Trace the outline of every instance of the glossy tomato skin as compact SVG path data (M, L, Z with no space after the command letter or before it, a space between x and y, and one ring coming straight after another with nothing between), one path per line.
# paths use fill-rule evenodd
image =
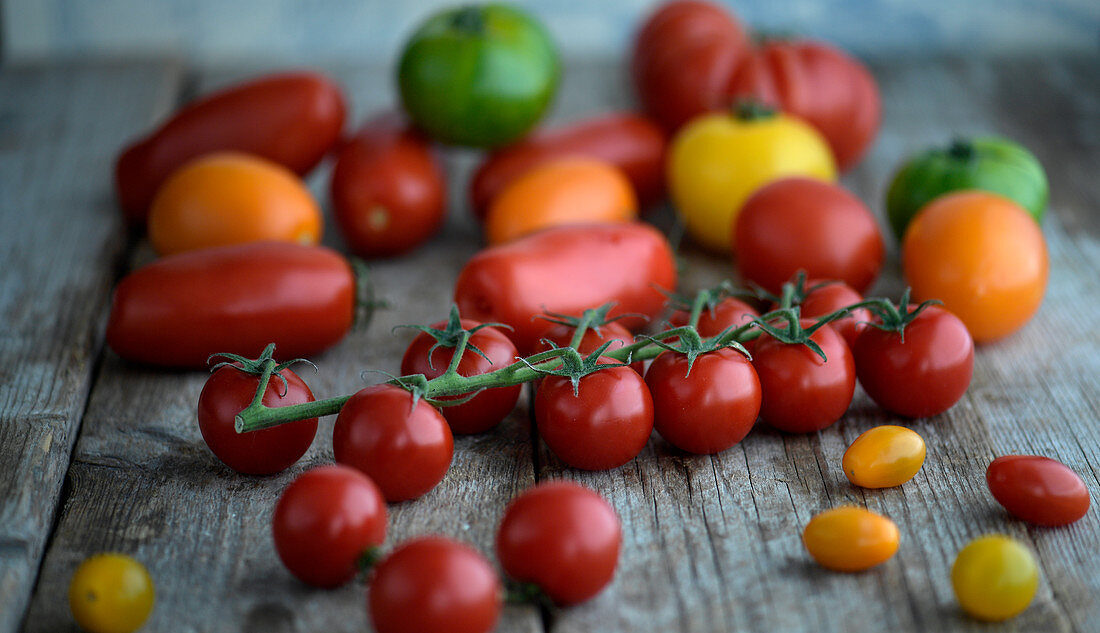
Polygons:
M846 476L852 484L866 488L885 488L899 486L913 478L923 465L926 455L926 446L920 435L907 428L894 425L881 425L868 430L855 439L844 453L842 467Z
M280 472L297 462L311 445L317 430L317 418L301 420L257 431L237 434L234 424L235 416L252 402L260 378L232 366L223 366L209 376L199 396L197 417L201 434L208 447L221 461L234 470L245 474L264 475ZM287 381L285 389L279 377L272 377L264 393L262 404L271 408L311 402L315 399L308 386L298 375L288 368L279 372Z
M282 493L272 515L272 530L276 551L286 568L300 580L309 585L327 588L338 587L352 580L358 571L359 558L369 550L382 544L387 530L387 509L379 489L369 477L354 469L339 465L329 465L311 469L298 476Z
M702 337L711 337L719 334L730 327L739 327L750 323L752 318L760 316L758 312L746 303L734 297L727 297L718 303L713 310L703 310L696 326L697 330ZM675 327L681 327L687 324L691 314L683 310L679 310L670 315L670 326Z
M630 344L634 342L634 335L620 323L612 321L597 328L587 328L576 350L583 356L587 356L606 343L611 342L606 351L612 351ZM543 333L542 339L535 349L536 353L552 349L551 342L558 347L568 347L575 333L575 328L560 324L554 324L550 329ZM635 361L629 366L641 375L644 375L644 361Z
M986 477L988 486L995 499L1012 515L1029 523L1042 526L1062 526L1075 522L1085 515L1090 505L1090 495L1083 481L1074 471L1057 460L1035 455L1009 455L995 458L987 469Z
M130 223L143 223L154 196L165 179L183 164L203 154L226 150L253 154L280 164L301 176L308 173L338 140L345 118L344 97L339 87L325 76L308 71L265 76L221 90L188 104L150 134L127 147L114 165L116 192L125 216Z
M657 202L664 193L664 157L666 142L665 133L647 117L632 112L615 112L563 126L538 130L521 140L491 153L478 168L471 181L469 192L472 210L479 219L484 219L492 200L511 182L536 166L563 158L582 156L603 161L619 169L629 180L643 208Z
M549 311L578 316L586 309L595 308L612 301L617 302L610 317L631 313L655 317L664 307L666 298L657 288L670 289L676 286L676 269L671 249L666 239L653 227L639 223L555 227L479 252L465 265L456 282L454 299L464 317L483 322L505 323L515 329L509 335L522 355L528 355L551 324L533 316ZM628 317L621 322L630 329L641 328L645 320Z
M497 574L481 554L464 544L440 536L426 536L403 542L375 568L369 582L367 606L373 628L378 633L424 633L434 631L446 631L450 633L488 633L494 629L502 609L503 591Z
M662 352L650 365L644 377L654 402L654 427L669 444L685 451L698 454L713 454L728 449L742 440L752 428L760 411L761 391L759 380L749 360L739 352L727 348L699 355L690 369L686 355L668 351Z
M230 352L254 359L268 344L274 342L281 358L313 356L342 340L353 322L356 290L354 275L347 261L331 249L275 242L261 242L201 250L165 257L124 277L114 292L106 336L109 347L126 360L167 367L202 368L211 354Z
M91 556L83 561L73 574L68 591L68 600L73 619L83 632L90 633L131 633L139 629L153 610L155 599L155 586L147 569L138 561L127 555L115 553L104 553Z
M451 464L453 453L453 436L445 419L436 408L422 400L414 405L412 394L396 386L383 384L365 388L353 394L340 411L333 429L333 449L336 462L356 468L372 478L389 503L418 498L431 490L443 479Z
M617 564L622 540L620 521L614 510L599 494L575 483L560 481L540 483L517 497L507 506L495 539L497 555L505 572L516 581L535 583L557 606L571 606L591 599L612 581Z
M889 560L897 551L900 540L900 533L896 524L888 518L860 507L842 506L816 514L803 530L803 542L810 555L822 566L835 571L846 572L860 572Z
M470 434L484 432L494 427L514 409L521 390L521 384L508 387L500 387L486 390L463 404L441 407L440 411L455 434ZM498 329L490 327L480 329L470 336L468 345L475 346L484 353L488 360L473 351L468 347L458 365L457 372L463 376L471 376L485 373L505 367L515 362L517 352L511 340ZM429 359L429 351L436 342L428 333L420 333L409 343L401 362L401 375L422 374L431 379L443 374L447 369L453 357L454 348L440 346L433 350ZM460 322L463 328L468 330L482 324L476 321L464 319ZM448 324L444 321L431 325L436 329L443 329ZM465 396L456 396L451 399L458 399Z
M862 301L864 297L850 286L840 281L836 281L820 287L807 294L801 304L801 316L805 318L817 318ZM849 346L853 347L856 339L871 319L871 313L865 308L860 308L851 312L846 316L829 323L828 326L838 332ZM806 284L807 289L824 282L824 280L808 280Z
M365 122L355 135L345 142L338 153L330 184L334 216L350 249L358 255L367 258L392 257L406 252L423 243L436 233L444 220L446 205L445 177L426 137L416 130L398 113L389 112L376 115Z
M1014 617L1026 609L1033 600L1039 584L1039 570L1035 557L1026 546L1007 536L995 534L976 538L960 551L952 565L951 579L954 592L963 610L973 617L985 621L998 622Z

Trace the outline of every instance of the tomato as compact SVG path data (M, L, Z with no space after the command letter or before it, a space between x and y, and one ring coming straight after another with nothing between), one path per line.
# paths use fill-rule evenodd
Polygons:
M861 434L848 448L843 456L842 465L845 475L855 485L866 488L885 488L898 486L912 479L923 465L926 454L925 443L919 434L904 427L892 425L884 425L875 427Z
M453 454L453 437L444 417L436 408L422 401L414 403L412 394L397 386L382 384L362 389L351 396L339 413L333 431L333 449L336 462L354 467L370 476L375 482L389 503L421 497L435 487L444 477L450 466Z
M1070 524L1082 518L1088 510L1090 503L1090 495L1083 481L1074 471L1057 460L1033 455L1010 455L997 458L990 463L986 473L987 484L993 496L1011 515L1035 525L1048 526L1058 526Z
M700 117L684 127L674 138L670 146L667 175L670 192L677 212L684 221L689 234L702 245L715 251L730 251L732 228L745 201L760 187L784 177L803 176L829 181L836 180L835 166L828 146L814 129L800 120L772 112L744 111L737 115L713 114Z
M485 220L485 233L488 244L494 245L510 241L527 234L553 226L588 223L629 222L637 218L637 201L629 181L621 171L608 163L587 157L572 157L552 161L533 168L508 184L492 202Z
M965 324L976 342L982 343L1002 338L1020 329L1037 311L1047 285L1049 262L1046 245L1039 227L1024 210L1014 203L997 195L978 191L967 191L948 194L936 199L921 211L907 230L902 247L902 266L916 300L938 299Z
M676 286L676 268L671 248L664 236L651 226L639 223L622 223L551 228L506 244L483 250L466 263L456 282L454 299L464 317L483 322L505 323L515 329L509 334L521 354L528 355L551 324L533 317L547 311L578 316L586 309L596 308L608 302L617 303L609 316L640 314L652 317L660 313L667 301L658 288L671 289ZM628 318L622 324L631 329L642 327L644 319Z
M421 25L406 44L399 61L398 81L403 107L416 125L434 138L446 143L487 147L504 145L521 137L537 123L554 97L560 74L560 64L554 43L538 20L517 7L503 4L459 6L436 12Z
M929 306L922 311L905 327L904 335L869 326L859 335L852 349L859 381L871 399L886 410L903 416L917 418L938 415L953 406L967 390L973 373L974 344L963 323L951 313L937 306Z
M855 59L827 44L810 41L770 41L755 49L739 67L731 80L729 90L733 100L749 98L776 107L813 125L827 141L841 170L847 170L856 164L873 142L881 122L881 105L877 86L870 72Z
M154 584L147 570L140 562L125 554L97 554L82 562L72 577L68 593L70 609L77 624L88 633L131 633L141 627L152 611L155 598Z
M821 327L809 337L822 348L828 360L824 361L805 345L784 343L767 334L762 334L755 342L752 361L761 385L762 399L760 415L766 422L779 429L794 433L808 433L822 429L836 422L847 410L853 397L856 379L852 355L840 335L828 327ZM814 324L812 320L802 320L802 328L808 328Z
M201 157L185 165L171 175L157 193L148 216L149 238L156 251L162 255L226 245L269 240L285 241L314 246L320 241L322 227L321 210L304 184L290 171L275 163L260 158L238 153L218 153Z
M297 462L309 448L316 434L317 418L301 420L257 431L237 433L234 424L235 416L251 403L258 387L259 377L241 370L238 366L223 366L209 376L199 396L197 417L203 439L217 458L234 470L245 474L264 475L280 472ZM273 375L266 388L262 401L263 406L276 407L313 402L314 398L309 386L294 372L288 368L279 371L286 382Z
M486 389L465 403L440 408L453 433L460 434L481 433L494 427L514 409L521 390L521 385ZM457 372L463 376L472 376L500 369L513 363L518 354L515 347L508 337L495 327L480 328L470 336L467 347L457 367ZM437 342L432 336L422 332L411 341L401 361L401 375L423 374L430 379L443 374L447 369L455 351L453 347L440 346L429 352ZM469 330L481 325L478 321L463 319L461 323L462 328ZM435 330L446 327L447 321L431 325ZM473 346L482 351L484 357L472 350ZM449 399L460 399L466 396L456 396Z
M106 336L108 345L123 359L165 367L202 368L212 354L230 352L254 359L268 344L274 341L281 357L292 358L316 354L340 341L353 324L357 284L351 268L344 258L328 248L266 242L214 248L165 257L126 276L115 289Z
M415 248L436 233L444 220L446 208L446 187L444 174L427 140L397 113L383 113L368 120L340 149L331 178L330 189L334 216L350 249L358 255L367 258L396 256Z
M664 4L649 16L635 38L631 61L631 76L644 110L670 130L675 130L692 118L728 106L728 85L730 78L749 51L748 36L739 22L722 6L698 0L675 0Z
M630 461L645 447L653 428L654 416L653 401L645 382L634 370L623 365L597 371L580 379L576 393L569 377L546 376L537 390L534 403L535 419L539 434L550 450L569 466L586 470L605 470L618 467Z
M345 117L344 97L336 84L322 75L310 71L269 75L232 86L188 104L150 134L124 149L115 166L115 187L125 217L132 223L143 223L154 196L164 181L182 165L199 156L218 151L238 151L258 156L280 164L299 175L307 174L338 140Z
M696 328L699 334L704 338L718 335L730 327L738 327L748 324L754 317L758 317L759 313L753 308L744 302L734 297L727 297L718 303L713 310L703 310L698 321ZM671 327L681 327L687 324L690 316L689 312L682 310L677 310L669 318Z
M603 344L611 342L606 351L611 351L633 343L634 339L633 334L618 322L612 321L596 328L590 327L586 329L581 341L576 348L583 357L595 352ZM554 324L550 329L544 332L539 343L535 348L535 352L547 351L552 348L551 343L559 347L565 347L569 346L575 333L575 328L561 324ZM629 366L641 375L644 373L644 361L636 361Z
M731 231L737 264L743 277L778 295L783 284L802 269L809 276L843 281L857 291L864 292L878 276L884 257L884 244L874 217L862 202L840 186L805 178L790 178L776 181L757 190L744 204Z
M807 289L818 287L806 294L801 303L801 317L811 319L815 319L863 301L863 296L850 286L840 281L815 279L804 282ZM859 334L871 319L871 313L865 308L859 308L851 312L846 316L829 323L828 326L837 331L851 348Z
M952 567L951 578L954 591L961 607L969 614L978 619L988 621L1003 621L1015 616L1025 610L1034 598L1038 585L1038 567L1033 554L1026 547L1010 537L999 535L989 535L971 541L958 555Z
M900 167L889 187L886 200L887 215L896 236L900 242L906 228L920 209L942 194L961 190L978 189L1001 195L1014 201L1029 212L1036 221L1041 221L1045 213L1049 194L1047 177L1038 159L1024 147L1010 140L996 137L983 137L970 140L955 141L948 148L932 148L912 157Z
M653 398L655 429L668 443L690 453L711 454L720 452L738 443L748 434L756 420L761 404L761 387L753 366L741 352L727 348L699 355L690 369L686 355L670 351L662 352L651 364L644 379Z
M597 493L572 482L545 482L531 488L512 500L506 509L496 536L497 555L506 573L519 582L536 584L556 606L571 606L591 599L612 581L618 561L622 538L619 518L609 504Z
M803 532L803 542L808 552L822 566L835 571L848 572L862 571L883 563L893 557L899 546L900 534L896 524L888 518L862 508L850 506L843 506L816 514L806 526Z
M443 537L427 536L404 542L376 567L369 582L367 606L373 628L378 633L421 633L445 630L449 633L487 633L494 629L501 612L503 591L497 574L482 555L466 545Z
M493 199L515 179L536 166L562 158L581 156L601 160L618 168L629 179L642 207L656 203L664 193L664 157L666 141L663 131L645 116L627 112L616 112L558 127L538 130L516 143L495 151L485 158L472 177L469 192L472 210L479 219L483 219Z

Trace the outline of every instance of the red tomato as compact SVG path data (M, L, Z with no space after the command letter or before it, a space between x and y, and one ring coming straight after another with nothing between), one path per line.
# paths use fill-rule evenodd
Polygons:
M374 569L369 586L367 607L374 630L378 633L420 633L445 631L449 633L487 633L495 628L501 612L503 591L497 574L481 554L466 545L443 537L427 536L404 542Z
M269 343L274 342L281 357L290 358L314 355L339 342L353 325L357 281L345 258L327 248L276 242L262 242L206 249L165 257L124 277L114 292L106 336L109 347L124 359L158 366L201 369L212 354L228 352L251 358L258 356Z
M521 384L509 387L500 387L484 391L465 403L441 408L441 412L447 421L453 433L461 434L481 433L494 427L514 409L521 390ZM457 367L457 372L463 376L472 376L493 371L512 364L517 356L516 348L507 337L496 328L489 327L477 330L469 339L468 346ZM439 346L432 352L429 363L429 351L437 341L428 333L421 333L415 337L406 350L401 363L401 375L422 374L431 379L443 374L447 369L453 357L454 348ZM478 326L480 322L464 319L461 323L462 327L468 330ZM436 329L446 328L447 322L443 321L430 326ZM468 347L473 346L482 351L488 360ZM460 399L466 396L454 396L449 399Z
M828 360L824 360L803 344L785 344L764 333L755 343L752 362L760 382L762 394L761 417L775 428L794 433L809 433L825 428L836 422L847 410L852 400L856 381L855 368L851 352L838 333L826 326L815 331L811 337L824 351ZM812 327L813 321L804 319L801 323L804 328Z
M844 282L834 281L807 293L801 304L801 317L811 319L815 319L864 300L862 295ZM845 339L850 348L854 345L856 338L867 326L872 317L870 312L865 307L853 311L847 316L831 322L827 324ZM807 280L804 287L809 288L824 283L826 280Z
M586 470L605 470L620 466L630 461L644 448L653 429L653 403L645 382L634 370L624 365L601 370L581 378L576 396L569 378L558 376L546 376L535 393L535 418L539 434L548 447L564 462L570 466Z
M953 314L937 306L928 306L906 327L903 335L868 326L858 337L852 349L859 381L871 399L887 411L912 418L933 416L946 411L960 399L970 385L973 369L974 343L964 324Z
M718 453L738 443L748 434L756 420L761 407L761 387L753 366L742 353L727 348L699 355L690 369L686 355L669 351L662 352L651 364L645 376L654 403L654 425L658 433L670 444L684 451L699 454Z
M587 328L576 350L583 356L587 356L604 344L611 342L606 351L612 351L630 344L634 342L634 336L624 326L617 322L610 322L598 327L599 332L594 328ZM534 351L539 352L551 349L550 342L559 347L568 347L575 333L575 328L560 324L555 324L544 333L540 342ZM644 373L644 361L636 361L629 366L641 375Z
M515 328L509 335L522 355L528 355L551 324L533 316L547 312L575 315L612 301L617 302L610 317L630 313L655 317L665 305L665 297L657 288L672 289L676 284L675 260L667 240L654 227L641 223L555 227L482 251L468 262L459 275L455 289L455 301L464 317L483 322L500 322ZM644 319L628 318L622 324L631 329L643 326Z
M167 177L183 164L201 155L222 150L232 150L256 155L281 164L300 175L308 173L337 141L344 122L345 106L341 89L328 78L316 73L300 72L271 75L235 85L188 104L146 137L127 147L119 157L115 166L115 182L118 198L126 218L133 223L143 223L155 193Z
M258 387L259 377L231 366L223 366L208 377L199 398L197 415L200 431L207 445L217 458L234 470L245 474L264 475L280 472L297 462L311 445L317 430L317 418L301 420L253 432L237 433L234 424L236 415L251 403ZM284 369L279 372L286 380L286 387L278 377L273 376L267 386L262 401L263 406L277 407L314 402L314 396L306 383L290 369Z
M749 52L748 37L739 22L722 6L698 0L674 0L663 5L649 16L635 40L631 63L631 71L635 88L646 112L672 131L699 114L728 106L728 84L733 73Z
M1013 516L1027 522L1042 526L1059 526L1073 523L1084 516L1090 506L1090 495L1082 479L1071 469L1057 460L1041 456L1027 455L1010 455L997 458L990 463L986 474L987 484L994 498Z
M387 508L378 489L370 478L353 469L337 465L316 467L299 475L281 494L272 517L272 530L276 550L283 563L299 580L310 585L328 588L344 585L356 575L360 558L367 551L382 544L385 538L387 525Z
M819 42L797 41L771 41L753 51L738 68L731 81L729 91L733 99L750 98L781 109L810 123L827 139L840 169L846 170L857 163L875 138L881 119L881 106L877 86L870 72L856 60L831 46Z
M333 449L336 462L354 467L370 476L377 484L388 502L396 502L420 497L432 489L442 480L449 468L453 454L453 437L445 419L436 408L423 401L413 404L412 394L397 386L382 384L365 388L352 395L339 412L333 431Z
M555 605L568 606L589 600L611 582L617 565L622 538L619 518L609 504L597 493L572 482L546 482L529 489L513 500L506 509L497 533L496 542L497 555L506 573L519 582L536 584Z
M746 325L755 317L759 316L758 312L746 303L734 297L727 297L718 303L713 310L703 310L698 321L696 328L702 337L710 337L718 335L728 328ZM672 314L669 320L672 327L681 327L686 325L690 316L689 311L679 310Z
M865 291L877 277L884 258L884 244L874 217L860 200L839 186L807 178L786 178L761 188L746 201L732 229L736 259L743 278L756 283L777 295L782 285L801 269L810 277L841 280L860 292Z
M388 257L401 254L421 244L437 232L445 216L446 190L444 174L427 140L397 113L386 113L370 118L340 150L332 176L330 187L334 216L350 249L362 257Z

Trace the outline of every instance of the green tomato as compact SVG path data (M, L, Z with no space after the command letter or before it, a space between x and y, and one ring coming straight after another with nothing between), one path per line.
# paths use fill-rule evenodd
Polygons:
M398 77L400 92L405 109L415 124L436 139L446 143L484 147L499 146L519 139L539 121L555 94L560 73L560 63L556 49L547 32L535 18L514 7L502 3L449 9L433 15L415 32L401 55Z
M949 192L968 189L980 189L1007 197L1028 211L1037 222L1042 220L1048 201L1048 181L1042 166L1033 154L1015 142L1003 138L985 137L966 141L956 141L949 147L929 150L914 157L904 164L894 178L887 193L887 214L895 235L901 240L907 226L920 209L937 197Z

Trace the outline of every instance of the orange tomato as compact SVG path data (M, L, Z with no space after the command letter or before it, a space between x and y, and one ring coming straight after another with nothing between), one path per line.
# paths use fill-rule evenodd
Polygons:
M216 153L199 158L183 166L170 177L156 194L148 220L149 237L155 250L162 255L217 246L267 240L284 241L314 246L320 240L322 223L320 208L299 178L282 166L261 158L239 153Z
M882 488L899 486L913 478L923 465L926 455L926 446L920 435L907 428L894 425L884 425L870 429L856 438L843 455L842 464L846 476L855 485L867 488Z
M967 326L975 342L987 342L1009 335L1021 328L1037 311L1046 288L1049 264L1046 245L1040 229L1032 217L1015 203L998 195L982 191L964 191L945 195L935 199L921 210L905 233L902 249L903 270L917 300L938 299Z
M576 157L549 162L534 168L510 183L491 203L486 220L486 240L493 246L545 228L565 224L614 222L629 222L637 217L637 200L629 180L622 171L608 163L596 159Z
M900 534L896 524L888 518L862 508L851 506L843 506L816 514L804 529L803 536L804 545L813 558L824 567L837 571L850 572L862 571L886 561L895 554L899 546Z

